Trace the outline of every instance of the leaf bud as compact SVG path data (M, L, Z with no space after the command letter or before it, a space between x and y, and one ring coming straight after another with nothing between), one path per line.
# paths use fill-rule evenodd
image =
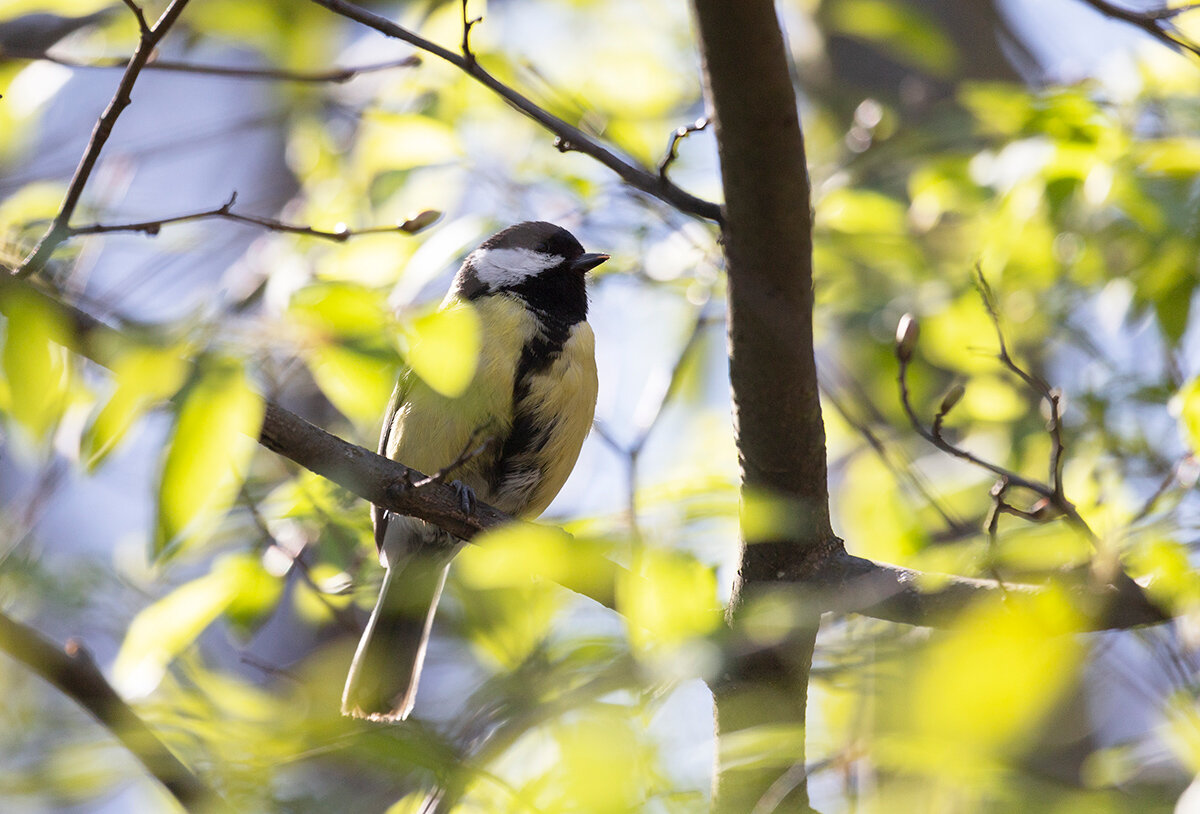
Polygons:
M905 313L900 319L897 325L895 351L899 361L906 363L911 360L916 347L919 336L919 324L917 318L910 313Z

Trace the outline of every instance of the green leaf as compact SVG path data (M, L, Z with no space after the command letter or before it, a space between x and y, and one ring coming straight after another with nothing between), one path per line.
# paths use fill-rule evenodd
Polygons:
M722 610L716 594L716 578L714 569L683 553L651 549L643 553L635 568L618 585L618 604L627 621L632 644L642 646L682 644L691 639L705 636L722 623Z
M42 439L56 426L67 403L71 381L68 348L70 341L70 330L66 319L42 298L17 286L6 292L0 305L7 319L3 352L1 361L8 390L4 409L36 439Z
M405 333L408 340L407 361L412 370L437 392L451 398L461 395L473 379L481 351L481 329L478 315L473 307L467 304L461 304L429 313L413 321Z
M122 692L136 697L148 694L159 684L169 663L192 643L233 601L239 590L237 574L233 569L216 570L205 576L182 585L163 598L139 612L130 625L113 666L114 680Z
M1200 453L1200 376L1188 382L1179 392L1173 401L1172 405L1178 416L1185 440L1193 455Z
M958 54L953 42L943 33L935 19L914 8L893 0L843 0L833 5L830 21L834 29L846 35L878 43L898 61L921 69L935 76L949 77L959 62Z
M168 446L159 492L157 528L153 554L155 559L173 555L206 540L233 503L253 455L264 411L263 399L255 390L240 361L225 357L202 360L197 380L189 387Z
M177 392L186 379L189 367L182 348L174 347L162 348L136 347L118 357L111 367L116 388L106 404L95 416L85 431L81 443L81 455L89 471L94 470L118 444L130 428L147 409Z

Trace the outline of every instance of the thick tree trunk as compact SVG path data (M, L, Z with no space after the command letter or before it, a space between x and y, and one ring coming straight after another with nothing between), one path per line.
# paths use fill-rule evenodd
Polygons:
M785 46L771 0L694 0L700 43L719 149L725 197L724 240L729 290L729 349L731 384L745 507L774 502L789 522L774 528L745 513L742 555L728 617L736 631L761 594L803 577L840 546L829 524L825 442L813 352L812 229L810 193L803 141ZM796 605L800 622L784 642L733 661L715 686L718 752L714 792L716 811L745 813L757 807L793 811L807 806L803 736L809 667L819 616ZM753 743L756 760L742 761L741 746Z

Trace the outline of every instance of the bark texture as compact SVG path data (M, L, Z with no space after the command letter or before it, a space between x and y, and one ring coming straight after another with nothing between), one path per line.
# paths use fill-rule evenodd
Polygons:
M760 518L746 517L738 577L730 607L730 624L737 630L759 597L786 579L801 579L839 548L829 523L825 441L813 352L812 227L810 193L803 138L783 39L772 0L694 0L709 100L716 129L725 197L724 239L729 293L728 339L735 428L741 469L744 506L768 502L787 508L788 523L765 527ZM725 675L714 684L718 738L714 793L716 811L749 813L762 804L789 811L806 809L803 736L809 668L819 615L801 610L804 635L788 637L787 643L730 661ZM740 760L740 744L770 742L773 752L751 761ZM783 730L785 737L757 738Z

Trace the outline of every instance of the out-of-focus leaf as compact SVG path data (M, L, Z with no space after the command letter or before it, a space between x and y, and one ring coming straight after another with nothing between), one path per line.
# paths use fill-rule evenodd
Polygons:
M722 610L716 594L717 584L714 569L682 553L649 549L644 552L636 566L618 585L618 605L627 621L631 641L638 646L676 645L707 635L722 623Z
M967 83L959 88L958 99L976 118L985 130L1001 135L1014 135L1021 132L1033 114L1033 101L1030 92L1021 86L1002 83Z
M309 368L320 389L344 415L363 425L371 425L378 421L394 386L399 369L398 358L376 353L365 353L352 345L329 343L311 349L305 354Z
M1175 397L1172 403L1172 407L1179 419L1185 440L1194 455L1200 454L1200 376L1188 382Z
M70 359L68 351L71 341L71 331L65 318L42 299L19 287L10 287L0 298L0 309L6 317L2 362L8 397L4 409L35 438L41 439L56 426L67 403L70 385Z
M1128 562L1135 576L1149 578L1146 588L1152 599L1170 609L1176 614L1196 614L1200 609L1200 576L1192 566L1187 548L1173 540L1158 539L1137 544L1128 554Z
M944 34L936 21L917 9L902 2L879 0L842 0L832 5L831 24L839 33L878 43L899 61L921 69L935 76L944 77L951 75L958 64L958 54L953 42Z
M184 359L186 353L180 348L134 347L121 354L112 365L112 373L116 388L106 404L94 417L82 436L81 455L88 469L93 471L118 444L130 428L147 409L174 394L184 383L190 366Z
M381 293L353 283L341 282L324 282L311 285L297 291L289 304L289 316L304 325L329 337L348 338L373 338L385 336L388 326L386 299Z
M160 484L154 552L155 559L176 554L182 549L203 542L210 535L233 502L248 469L262 422L264 405L240 361L216 357L202 360L197 378L187 390L168 447Z
M481 328L478 315L473 307L466 303L432 312L416 319L405 330L408 347L406 360L413 371L438 393L452 398L462 394L474 377L481 348Z
M1068 687L1082 664L1083 646L1067 634L1078 628L1079 621L1064 593L1051 589L1034 597L1009 597L1002 601L981 602L964 614L950 631L916 655L909 675L890 686L891 695L885 694L886 717L894 723L888 734L878 739L876 755L882 764L896 769L936 776L949 783L977 784L995 773L997 766L1023 748L1024 740Z
M330 282L311 285L297 292L289 306L289 317L310 331L311 335L303 350L309 368L322 391L340 411L357 422L369 424L377 420L395 383L399 368L399 361L387 339L392 332L383 293L352 283Z
M379 172L419 167L447 162L457 158L460 148L456 132L444 122L430 117L414 114L398 114L375 111L364 116L355 152L355 159L360 171L367 177Z
M640 791L645 781L644 770L645 763L637 748L638 739L629 716L617 710L597 708L554 727L556 740L561 751L562 796L552 808L561 811L587 811L603 814L637 810Z
M227 608L239 591L238 574L235 569L216 570L205 576L184 584L140 612L131 623L113 667L114 681L124 694L143 697L159 684L169 663L186 648Z
M331 563L321 562L308 567L306 577L297 587L294 594L294 605L299 616L314 625L326 624L331 620L336 610L349 607L354 598L350 590L350 578L346 573Z
M1028 405L1022 398L1015 384L995 376L979 376L970 379L963 394L963 407L977 420L1005 423L1010 422L1020 417L1028 411Z
M1200 139L1184 137L1158 139L1140 143L1136 146L1133 157L1146 172L1155 174L1176 175L1192 178L1200 173Z
M56 214L64 198L64 188L61 183L44 181L40 181L25 185L0 201L0 236L4 236L30 222L48 220Z
M817 226L853 234L892 234L901 233L906 229L907 223L905 207L900 202L879 193L865 190L844 188L831 191L822 199L817 209Z
M214 573L230 572L225 576L238 588L225 610L225 614L232 624L245 630L256 624L272 611L282 595L284 585L280 578L269 573L263 566L261 558L249 553L238 553L221 558L215 565Z

